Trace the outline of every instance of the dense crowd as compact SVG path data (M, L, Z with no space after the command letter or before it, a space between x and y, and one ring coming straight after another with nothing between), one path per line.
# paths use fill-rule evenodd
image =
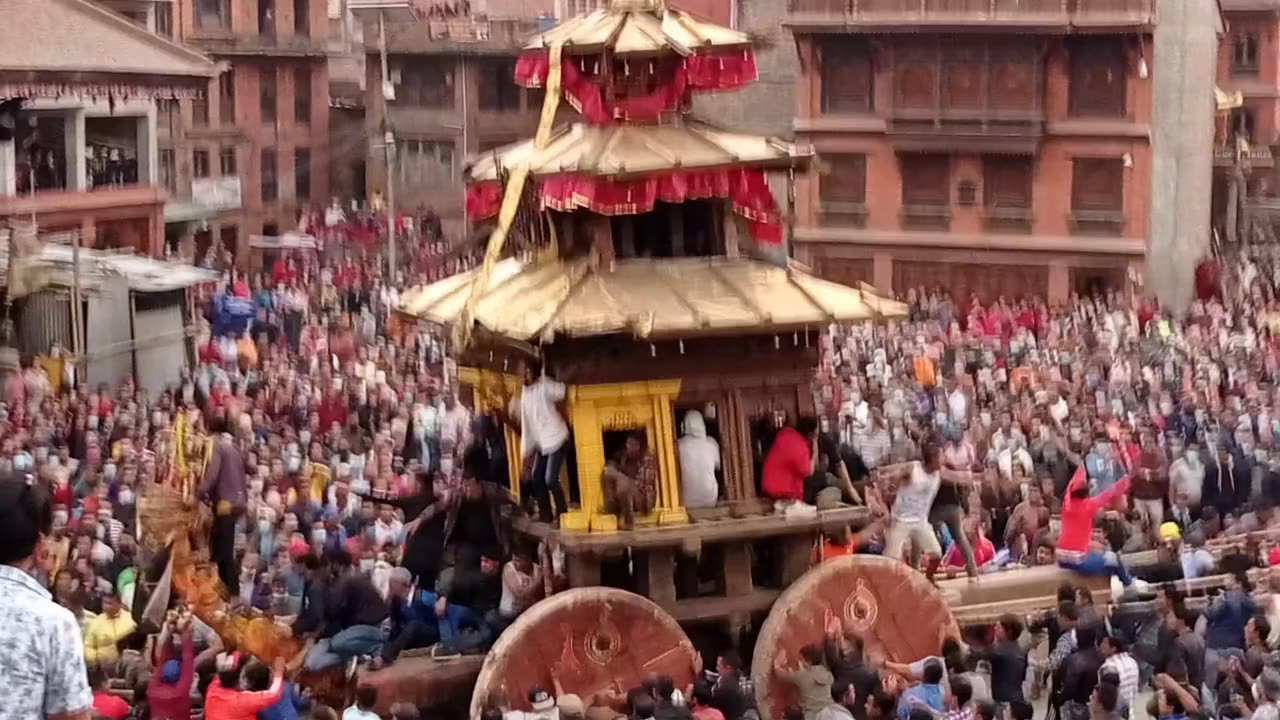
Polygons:
M177 385L152 398L127 377L116 387L85 387L28 357L3 385L0 470L19 479L0 486L0 718L100 716L160 720L337 717L273 668L226 650L213 631L178 602L157 627L138 627L138 594L145 574L136 538L139 496L162 479L156 439L183 419L213 447L195 493L212 511L209 551L234 608L270 617L305 644L305 671L380 669L416 652L439 658L483 652L522 611L563 585L563 559L554 545L522 543L510 530L515 511L553 522L577 493L559 483L573 434L560 408L566 391L551 369L529 360L520 398L497 416L477 417L456 396L456 374L439 337L392 314L402 288L462 268L468 261L445 252L437 217L402 220L404 262L394 278L384 274L376 215L335 205L304 220L320 248L265 259L262 272L226 271L225 282L202 295L197 359ZM937 290L910 290L908 318L830 328L815 384L815 414L760 427L758 488L787 517L806 517L839 503L866 504L875 520L859 527L829 527L814 560L858 552L882 553L934 572L974 577L1016 566L1054 564L1115 579L1115 598L1153 599L1155 610L1115 617L1082 587L1063 587L1057 607L1045 615L1006 618L947 642L939 655L901 665L863 650L861 639L840 630L773 669L801 700L786 716L809 719L1031 720L1033 696L1047 686L1050 713L1103 720L1131 716L1148 686L1156 689L1147 714L1167 720L1190 714L1280 720L1280 660L1273 658L1280 609L1251 585L1273 558L1267 545L1222 554L1221 539L1280 527L1280 406L1277 272L1244 264L1233 292L1203 297L1180 319L1118 293L1080 297L1057 309L1035 299L957 299ZM670 677L647 677L641 686L579 698L553 685L529 689L530 712L486 706L483 719L740 720L757 714L749 672L736 652L724 647L694 684L678 688ZM614 452L602 476L606 507L626 529L656 504L657 466L641 433ZM701 508L722 500L721 454L713 421L694 409L683 416L678 444L682 505ZM508 493L505 423L519 426L526 498ZM1207 602L1184 598L1172 582L1225 574L1223 589ZM371 719L377 690L361 685L342 718ZM1129 569L1122 558L1139 550L1156 550L1154 565ZM394 718L418 717L417 708L396 706Z

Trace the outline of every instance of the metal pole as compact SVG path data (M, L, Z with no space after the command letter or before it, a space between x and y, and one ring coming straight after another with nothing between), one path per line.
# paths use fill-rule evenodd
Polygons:
M82 359L86 354L83 335L83 313L81 291L80 262L81 231L77 230L71 233L72 237L72 276L71 315L73 324L72 341L75 345L74 353Z
M384 154L386 165L386 209L388 221L388 264L389 280L394 286L397 263L396 246L395 178L394 167L395 150L394 145L394 135L390 128L389 118L389 94L386 90L390 83L384 13L379 12L379 38L384 116Z
M461 133L462 148L461 157L463 164L469 155L469 82L467 58L465 54L461 58L460 86L462 110ZM470 229L467 215L465 211L466 203L466 185L462 184L462 197L464 237ZM451 177L456 175L451 167ZM458 156L455 152L455 163Z

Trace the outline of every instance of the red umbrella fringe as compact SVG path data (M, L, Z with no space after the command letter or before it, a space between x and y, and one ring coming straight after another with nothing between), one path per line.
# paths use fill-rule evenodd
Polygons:
M685 58L680 68L684 73L685 88L689 90L718 91L737 89L758 80L758 70L753 50L749 48L735 48L701 52ZM549 53L545 50L532 50L522 53L517 60L514 73L515 84L530 88L545 87L549 64ZM570 84L567 79L571 72L587 81L599 92L599 87L590 75L584 74L572 59L562 64L562 83L567 98L571 96Z
M652 174L636 180L616 181L601 177L577 174L561 174L542 178L538 192L543 207L565 212L584 209L603 215L629 215L653 211L656 202L678 203L690 200L725 198L730 200L734 212L747 220L753 238L763 244L781 244L782 229L775 201L763 170L756 167L704 171L676 171ZM503 195L502 188L496 180L469 185L465 205L470 218L477 221L497 214Z

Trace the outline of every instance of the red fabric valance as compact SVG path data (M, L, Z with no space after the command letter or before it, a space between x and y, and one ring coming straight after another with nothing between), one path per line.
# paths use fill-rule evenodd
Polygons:
M682 94L688 90L716 91L736 89L758 80L758 70L753 49L747 47L703 52L684 58L679 68L683 73L680 90ZM526 87L545 87L546 79L549 68L549 56L547 50L533 50L522 53L517 59L514 76L517 84ZM576 66L574 57L562 62L562 84L566 97L572 99L569 77L572 72L594 87L596 93L602 92L592 78L584 75ZM584 104L588 104L580 94L578 100Z
M614 180L605 177L565 173L541 179L538 192L543 207L563 211L585 209L603 215L629 215L653 211L656 202L680 203L689 200L716 198L730 199L734 212L749 221L752 236L762 244L780 244L782 240L781 224L774 199L763 170L758 167L699 171L675 171L652 174L638 179ZM502 198L501 188L495 180L471 185L467 190L467 212L474 221L497 214Z

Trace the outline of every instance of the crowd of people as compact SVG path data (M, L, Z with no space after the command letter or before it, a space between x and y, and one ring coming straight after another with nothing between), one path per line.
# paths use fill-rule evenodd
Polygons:
M523 511L552 523L576 495L558 481L572 448L571 429L560 409L567 389L536 361L527 361L521 398L496 417L476 417L457 397L455 371L439 337L394 315L401 289L461 266L443 264L437 218L406 224L405 262L393 278L383 272L374 216L335 206L308 219L322 248L269 259L260 273L227 269L226 282L204 296L197 360L176 385L152 398L131 380L92 388L55 376L27 357L4 384L0 447L0 514L0 716L174 720L335 717L275 668L228 651L212 630L178 603L158 627L139 627L137 595L148 573L137 543L138 497L164 479L156 439L182 421L212 447L194 494L213 514L208 550L235 609L269 616L305 645L306 672L386 668L410 651L442 658L485 651L521 612L564 585L564 562L554 545L525 543L511 533L511 515ZM1093 606L1090 592L1069 586L1045 616L1007 618L948 642L939 655L903 665L864 651L859 637L839 631L773 670L801 699L786 716L816 720L866 719L1031 720L1030 697L1048 681L1051 713L1102 719L1129 717L1148 683L1157 690L1149 714L1165 720L1196 714L1280 720L1280 664L1272 656L1280 608L1251 593L1251 570L1279 560L1263 548L1223 555L1210 550L1224 537L1280 528L1280 396L1276 275L1254 269L1240 294L1199 299L1182 319L1118 293L1078 297L1056 309L1037 299L958 299L936 290L909 290L907 318L830 328L814 384L817 416L788 418L760 435L758 488L787 517L808 517L839 503L866 504L875 520L862 526L828 528L814 560L856 552L882 553L935 573L973 577L1015 566L1052 564L1116 579L1115 598L1155 598L1156 612L1123 620ZM481 717L740 720L757 712L748 667L726 647L706 674L681 689L667 676L583 699L554 687L529 689L530 713L487 706ZM613 451L601 479L607 507L627 529L656 505L657 466L641 432ZM722 500L721 451L711 419L694 409L683 416L678 448L682 505L699 508ZM1227 573L1224 589L1200 611L1169 582ZM509 493L504 423L519 425L526 498ZM378 704L375 687L361 685L342 717L364 720ZM1157 550L1154 566L1129 569L1122 557L1138 550ZM1028 649L1043 636L1048 660L1033 663ZM417 709L398 705L395 718L417 718Z

